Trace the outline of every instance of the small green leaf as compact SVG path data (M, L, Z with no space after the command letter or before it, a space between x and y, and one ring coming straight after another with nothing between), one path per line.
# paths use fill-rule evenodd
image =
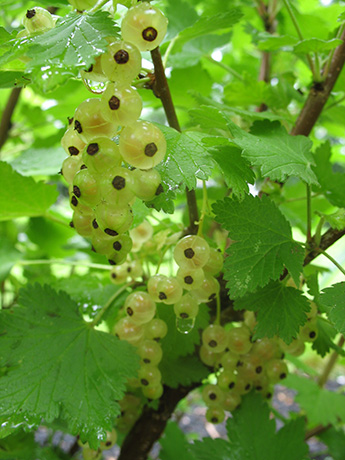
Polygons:
M189 450L190 445L187 440L185 436L179 427L176 422L169 421L165 430L164 431L164 435L159 442L161 446L160 455L160 460L197 460L194 456Z
M289 176L296 176L309 184L318 184L317 179L311 168L313 162L313 158L310 152L312 142L307 137L299 135L295 136L289 135L284 127L277 122L273 122L263 121L254 123L250 133L243 130L230 120L228 124L234 138L233 142L243 149L242 155L253 165L259 166L263 176L268 177L272 180L284 181Z
M325 214L321 212L317 211L314 212L321 217L323 217L325 221L326 222L333 228L339 230L341 230L345 228L345 208L340 208L342 209L339 209L335 212L331 214Z
M234 195L241 198L250 191L247 183L254 184L255 180L255 174L245 159L241 155L241 150L234 146L227 145L223 146L219 146L211 151L213 157L222 171L226 183Z
M202 141L206 134L200 132L188 131L181 133L171 128L161 125L158 126L163 132L166 138L167 144L167 155L165 160L157 166L157 170L161 173L162 179L168 184L170 189L175 189L181 187L181 182L190 189L196 188L196 178L206 180L211 173L214 166L213 160L208 149L204 145Z
M8 368L7 374L0 379L0 403L2 410L2 415L7 417L9 424L38 424L42 418L49 422L60 416L67 420L70 432L74 434L80 433L82 441L88 440L92 447L96 447L107 430L111 430L114 418L121 412L117 401L122 398L126 389L127 378L135 377L138 364L138 358L131 345L107 333L95 330L79 316L77 304L62 292L58 293L47 286L28 286L20 292L19 307L1 312L1 345L0 365Z
M38 175L54 175L59 173L63 161L67 155L62 147L54 147L50 148L31 148L22 152L20 156L16 157L10 164L16 171L25 176Z
M287 35L279 36L275 36L269 33L261 33L259 36L258 49L265 51L274 51L285 48L292 49L293 45L295 45L298 41L296 37L291 36Z
M341 282L323 290L321 294L320 299L321 304L325 309L330 320L334 325L337 331L345 335L345 282Z
M41 182L36 183L32 178L22 176L12 169L10 165L4 162L0 162L0 175L2 179L0 185L0 220L9 220L17 217L30 216L30 217L43 215L46 211L55 201L58 195L54 186L48 185Z
M332 340L336 335L337 333L334 327L327 321L321 317L317 317L317 328L318 332L317 339L313 342L312 347L319 355L323 357L329 352L332 347L333 349L333 344Z
M339 207L345 207L345 173L333 172L330 160L332 153L330 143L326 142L316 149L314 157L316 165L312 168L317 177L317 179L326 198L332 205Z
M27 74L22 71L16 71L6 70L4 71L0 71L0 88L10 88L26 86L27 85L31 82L29 74Z
M214 204L213 209L216 215L215 219L229 232L229 236L233 242L227 250L229 256L225 259L224 274L232 298L240 297L249 292L253 292L258 287L263 287L271 280L278 280L285 266L297 284L304 260L304 252L301 246L292 239L292 231L288 222L274 203L267 196L259 197L247 196L241 202L227 198Z
M322 53L323 52L329 51L335 48L343 43L343 40L334 38L329 40L324 40L317 38L312 38L310 39L302 40L294 46L294 52L299 53L305 54L318 52Z
M206 378L209 373L209 369L205 367L197 357L193 355L186 356L182 356L173 360L170 356L159 364L159 368L162 374L162 379L166 385L173 388L177 388L180 385L186 386L190 385L194 382L199 382Z
M235 309L240 310L244 309L257 312L257 325L255 329L255 338L272 337L277 336L283 339L285 343L289 344L298 335L299 327L304 325L307 320L306 313L310 310L310 306L306 297L298 290L291 287L285 287L281 282L271 282L270 284L252 294L249 294L242 298L235 301Z
M0 283L4 280L10 272L14 264L21 259L21 253L17 250L12 242L8 239L5 236L1 235L0 254Z
M202 15L194 24L180 32L174 46L173 50L176 52L181 50L184 43L197 37L221 31L227 31L242 18L243 15L240 9L234 8L227 11L211 16L207 14Z
M338 429L331 427L326 430L318 436L325 445L329 448L329 452L334 460L343 460L345 457L345 434L342 428ZM345 12L344 15L345 16Z
M325 425L338 423L340 421L345 421L345 396L341 394L336 393L320 388L316 382L290 373L284 381L284 385L294 389L298 392L295 398L296 401L300 406L308 415L308 421L311 426L315 426L319 424Z

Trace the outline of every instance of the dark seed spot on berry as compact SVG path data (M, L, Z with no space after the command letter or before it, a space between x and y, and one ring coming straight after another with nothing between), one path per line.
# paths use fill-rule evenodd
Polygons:
M272 393L270 392L269 392L266 394L266 398L269 399L273 398L272 397Z
M152 142L146 145L144 151L145 155L149 157L153 157L156 153L158 149L157 148L156 144Z
M117 241L113 243L113 247L116 251L120 251L122 247L121 243L118 241Z
M180 317L184 319L188 319L189 317L189 315L187 313L183 312L181 314L180 312Z
M108 104L111 110L118 110L120 106L120 99L115 96L113 96L109 99Z
M89 68L84 71L86 72L92 72L93 68L93 64L91 64Z
M250 387L251 389L251 384L249 383L245 386L245 390L248 391L249 391Z
M217 293L212 293L208 298L209 301L213 300L214 298L215 300L216 294Z
M211 418L212 423L216 423L214 424L218 423L218 418L214 416Z
M128 315L130 316L134 315L132 314L134 313L132 308L131 307L127 307L127 309L126 310Z
M280 377L281 380L285 379L287 376L288 375L284 372L282 373L281 373L279 377Z
M309 334L310 339L311 338L315 338L316 336L316 332L315 331L311 331Z
M74 228L74 224L72 220L71 222L70 220L69 225L71 228Z
M96 154L99 150L99 145L96 143L90 143L87 148L87 154L91 155L92 156Z
M125 188L126 184L126 181L124 177L120 176L115 176L112 182L113 187L117 190L121 190L121 189Z
M95 252L96 253L97 252L93 245L91 247L91 251Z
M152 361L150 359L146 358L143 359L144 363L150 364L149 363Z
M147 27L147 28L143 30L142 35L143 39L146 41L152 42L153 41L157 38L158 33L156 29L152 27Z
M258 385L257 387L256 385L256 390L259 391L260 391L264 388L260 385Z
M29 19L33 18L36 14L36 13L35 9L30 9L32 10L27 10L26 17Z
M68 124L71 125L73 121L74 118L72 117L67 117L68 120Z
M116 264L116 262L114 260L108 259L109 264L115 266Z
M83 129L82 131L82 127L79 121L77 120L75 120L74 123L74 128L78 133L82 133Z
M77 196L75 197L80 198L81 194L81 192L78 186L74 185L73 188L73 193Z
M80 154L79 153L79 149L75 148L77 147L71 146L67 148L69 149L68 150L69 152L72 156Z
M209 340L211 341L207 344L212 348L215 348L218 344L216 340Z
M82 164L80 168L80 170L87 169L87 166L84 164Z
M263 369L262 366L258 366L255 370L257 374L260 374L261 373Z
M233 389L235 386L235 382L230 382L228 386L229 389Z
M184 254L186 258L190 259L194 257L195 253L193 249L192 248L188 248L184 250Z
M74 196L72 196L71 203L72 205L76 207L78 205L78 201L76 197Z
M132 268L130 267L129 268L128 266L127 271L129 274L132 270Z
M93 219L92 224L93 228L97 229L99 226L96 220L97 219Z
M121 49L117 51L114 56L114 59L117 64L126 64L129 60L129 56L128 52L122 49Z
M117 275L114 273L112 273L111 276L113 279L116 279Z
M244 363L240 360L238 362L237 360L236 366L239 367L243 366Z
M164 300L168 298L167 297L165 293L163 292L159 292L159 295L158 296L160 300Z
M109 228L107 228L103 231L107 234L111 236L116 236L119 234L116 231Z
M111 445L111 441L107 441L105 444L106 446L110 446Z
M191 285L192 284L194 280L193 280L192 276L188 275L184 277L184 282L189 285Z
M209 399L212 400L216 400L217 399L217 395L214 393L210 393L209 395Z
M155 193L156 197L157 196L164 192L164 190L162 184L159 184L159 185Z
M141 384L145 386L148 386L149 384L148 380L143 378L143 379L140 380Z
M284 359L285 357L285 353L283 352L282 351L280 359Z

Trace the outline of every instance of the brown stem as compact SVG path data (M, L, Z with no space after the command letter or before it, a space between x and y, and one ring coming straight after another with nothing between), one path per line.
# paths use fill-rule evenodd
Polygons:
M294 135L303 135L308 136L313 128L325 105L345 62L345 32L344 30L340 37L344 42L336 48L332 59L326 79L323 83L315 83L310 91L307 99L291 132Z
M323 371L319 377L318 380L318 384L321 388L325 385L328 380L329 376L335 365L339 357L338 351L334 351L329 358ZM338 347L342 348L345 342L345 339L343 335L339 339L338 343Z
M159 47L158 47L151 51L151 55L154 66L155 77L154 92L155 95L160 98L166 115L169 126L181 132L180 124L178 120L165 73ZM190 222L189 229L189 233L196 234L198 229L198 225L194 223L199 220L199 216L195 192L194 190L190 190L186 187L186 196L189 215Z
M345 235L345 229L341 230L330 228L322 235L320 243L318 247L323 250L327 249L343 236ZM304 261L304 266L307 265L320 254L315 244L315 240L314 236L311 240L310 245L313 249L309 252L307 254Z
M330 424L329 424L325 426L323 425L319 425L307 431L305 435L305 441L306 441L311 438L311 437L316 436L326 431L333 426Z
M117 460L146 460L153 445L161 436L170 417L179 401L185 397L189 392L198 386L198 384L186 387L180 386L175 389L168 387L164 387L164 392L159 401L159 406L157 410L145 406L140 417L126 437L122 445L121 452Z
M17 87L12 89L3 113L0 124L0 150L8 138L8 136L11 126L11 119L19 97L22 87Z

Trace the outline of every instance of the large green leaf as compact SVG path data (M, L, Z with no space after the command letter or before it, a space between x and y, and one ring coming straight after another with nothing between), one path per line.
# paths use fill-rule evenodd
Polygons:
M240 407L232 413L232 418L228 418L227 423L227 427L229 442L222 440L210 440L208 437L201 442L194 443L190 448L197 460L206 460L211 458L223 460L278 460L302 460L308 451L308 447L304 441L304 420L301 418L286 423L277 433L274 419L270 419L270 409L259 394L252 393L244 397Z
M11 166L22 175L54 175L59 173L63 161L67 155L62 147L53 147L51 148L31 148L25 151L11 162Z
M22 176L12 169L10 165L4 162L0 162L0 220L9 220L17 217L28 216L38 216L43 215L46 211L55 201L58 195L54 186L48 185L41 182L36 183L32 178Z
M159 364L159 368L162 374L162 379L167 386L175 388L181 385L186 386L190 385L194 382L200 382L207 377L209 373L209 369L204 366L198 357L193 355L183 356L173 360L169 355Z
M307 320L306 312L310 311L310 306L306 297L299 290L289 287L285 287L281 282L271 282L270 284L255 292L235 301L235 309L240 310L244 309L257 312L257 325L255 329L255 338L270 337L278 336L283 339L286 343L290 343L298 335L299 327L303 325Z
M302 267L304 254L302 247L292 239L292 231L288 222L274 203L266 196L260 197L246 196L242 202L228 198L223 201L219 201L212 206L216 215L215 219L229 232L229 238L234 241L227 250L228 256L225 261L224 268L224 275L232 298L240 297L248 292L252 292L258 287L263 287L271 280L278 280L285 266L297 284Z
M329 40L324 40L316 38L312 38L310 39L302 40L294 46L294 51L297 53L303 53L303 54L319 52L325 52L333 49L342 44L343 40L333 38Z
M138 363L138 358L128 343L119 341L115 336L94 329L82 319L78 312L78 305L62 292L58 293L47 286L29 286L21 291L19 306L10 311L6 310L1 313L1 341L0 366L7 368L7 374L0 379L0 403L2 410L2 416L7 417L9 425L21 423L30 425L39 423L43 419L49 422L60 416L67 419L70 431L75 434L80 433L82 440L88 440L95 447L107 430L111 429L114 418L121 412L117 401L123 397L127 378L135 376Z
M197 460L194 456L189 450L189 444L185 436L179 427L176 422L169 421L164 431L164 435L159 442L162 448L160 452L160 460Z

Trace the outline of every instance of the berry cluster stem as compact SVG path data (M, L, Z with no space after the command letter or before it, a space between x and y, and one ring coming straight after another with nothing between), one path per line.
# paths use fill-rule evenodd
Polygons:
M165 72L159 47L158 47L151 51L152 63L153 61L155 76L155 84L154 91L156 96L160 98L166 115L169 126L181 132L180 126L172 99L168 83ZM189 215L189 233L196 234L199 226L195 223L198 221L199 217L195 192L194 190L189 190L186 186L186 197Z

